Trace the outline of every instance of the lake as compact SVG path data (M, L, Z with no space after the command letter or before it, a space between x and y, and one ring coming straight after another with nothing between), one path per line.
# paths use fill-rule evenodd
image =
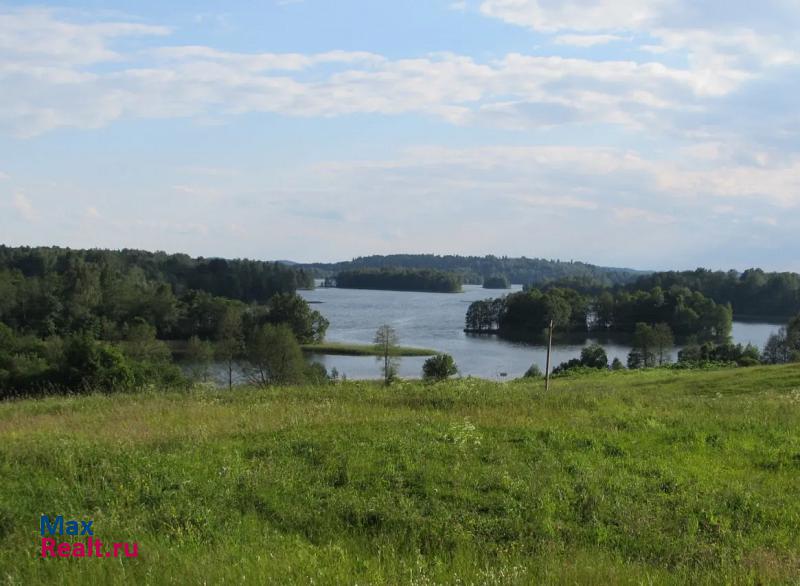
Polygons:
M497 380L519 377L535 362L544 371L546 360L546 347L540 344L508 341L492 335L468 335L463 332L466 311L471 302L521 290L519 285L509 290L488 290L476 285L465 285L462 293L450 294L322 288L298 292L331 322L325 339L338 342L372 343L377 328L384 323L391 325L398 333L401 345L430 348L453 355L461 374ZM373 357L313 356L314 360L324 365L329 371L334 368L351 379L380 378L379 363ZM630 345L594 337L580 343L554 343L553 366L577 356L585 345L597 341L605 347L610 360L617 357L625 364ZM778 330L782 324L734 322L732 335L736 343L753 343L761 349L770 335ZM409 357L400 359L399 372L401 377L420 377L424 358ZM677 347L673 352L674 359L677 353Z

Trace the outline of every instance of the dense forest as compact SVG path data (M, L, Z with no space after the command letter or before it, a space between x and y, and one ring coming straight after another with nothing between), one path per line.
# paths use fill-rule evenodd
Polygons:
M485 278L503 275L512 283L541 285L568 278L580 278L589 279L606 287L628 284L647 272L629 269L601 267L579 262L554 260L500 257L489 255L484 257L448 255L443 256L430 254L406 255L376 255L357 258L346 262L305 264L299 266L308 270L314 270L317 277L329 277L341 272L350 270L399 268L414 269L429 269L456 273L460 275L464 283L482 285Z
M676 286L666 291L657 286L649 291L619 291L615 293L605 291L595 297L568 288L533 289L511 294L501 298L474 302L470 305L465 319L466 331L475 333L490 332L511 335L539 335L553 318L561 331L578 332L599 331L625 333L633 333L639 323L651 324L666 323L677 336L694 336L702 340L725 340L730 334L732 323L732 312L730 306L716 303L699 292Z
M694 271L674 272L660 272L642 277L627 287L632 290L641 289L650 289L657 286L666 290L676 286L685 287L697 291L721 304L731 304L736 317L767 317L784 318L800 312L800 275L791 272L767 273L760 269L750 269L741 273L734 271L712 271L704 269L698 269Z
M31 248L27 247L13 248L0 245L0 271L15 271L27 278L45 279L54 274L65 274L73 270L78 265L83 265L101 277L112 273L123 274L137 273L140 278L170 286L175 294L179 295L189 290L201 290L217 296L249 302L262 303L277 293L290 293L303 288L314 288L313 275L309 271L279 263L243 259L229 260L218 258L193 258L187 255L126 249L118 251L93 249L89 250L75 250L52 247Z
M503 275L496 275L489 277L485 278L483 282L483 288L488 289L509 289L511 284L507 278Z
M16 391L50 388L74 389L91 384L106 386L179 380L180 372L172 362L172 349L179 346L210 361L210 354L227 362L245 355L248 341L268 326L286 326L299 344L322 341L329 323L294 292L298 285L308 285L309 274L272 263L215 259L193 259L187 256L137 251L76 251L56 248L20 249L0 247L0 396L9 389Z
M345 271L338 273L335 278L336 286L340 288L430 292L451 293L460 292L462 288L462 281L460 275L437 270L425 269L362 269Z

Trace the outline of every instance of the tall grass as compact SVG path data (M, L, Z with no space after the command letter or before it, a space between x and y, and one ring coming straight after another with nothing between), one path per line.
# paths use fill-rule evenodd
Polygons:
M800 572L800 367L791 366L698 372L664 371L604 374L555 381L549 394L525 381L502 385L469 378L435 385L404 381L388 389L364 381L321 387L163 394L98 395L13 401L0 404L0 584L66 583L199 584L203 583L324 584L741 583L798 583ZM138 541L140 559L38 559L40 514L94 520L95 534L104 541Z

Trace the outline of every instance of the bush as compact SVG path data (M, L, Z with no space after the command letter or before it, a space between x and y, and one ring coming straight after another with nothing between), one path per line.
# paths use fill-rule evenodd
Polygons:
M529 368L525 373L523 378L542 378L543 374L539 366L534 363Z
M302 382L305 374L306 365L299 345L291 327L286 324L273 325L267 324L260 327L248 340L246 349L247 369L248 376L251 382L260 386L291 384Z
M708 364L720 364L724 363L741 366L753 366L759 364L761 357L759 351L755 346L729 343L715 344L711 342L707 342L701 345L694 343L687 345L678 354L678 363L687 366L702 366Z
M608 358L605 350L600 344L592 344L585 347L581 350L580 363L581 365L591 368L603 369L608 368Z
M61 380L66 388L73 390L94 390L111 391L132 387L135 381L134 372L130 364L120 350L108 344L97 341L88 336L79 336L68 339L65 345L61 373Z
M447 354L438 354L426 360L423 366L423 378L430 380L445 380L451 376L455 375L458 371L455 363L453 357Z
M568 371L579 369L608 369L608 358L605 350L600 344L592 344L582 349L580 358L575 358L561 364L553 370L553 375L565 374Z
M617 371L624 370L625 366L623 364L619 359L615 357L613 361L612 360L611 368L613 371Z
M307 365L305 372L305 378L308 383L314 385L324 385L334 381L333 376L329 376L327 370L323 364L312 362ZM338 371L336 377L338 379Z

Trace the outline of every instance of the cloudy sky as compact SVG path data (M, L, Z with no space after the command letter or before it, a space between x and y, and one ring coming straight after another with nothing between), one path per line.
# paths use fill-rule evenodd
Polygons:
M584 260L598 264L650 268L739 268L800 269L800 4L795 0L439 0L85 1L50 5L0 1L0 243L158 249L202 255L269 259L338 260L366 254L401 252L489 254Z

